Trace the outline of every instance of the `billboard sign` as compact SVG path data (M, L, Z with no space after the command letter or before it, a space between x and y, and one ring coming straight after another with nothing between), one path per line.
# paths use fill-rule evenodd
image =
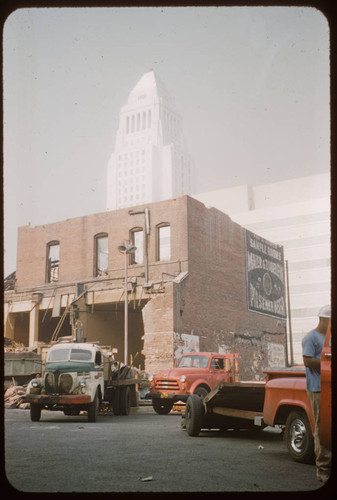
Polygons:
M286 315L285 283L284 260L284 252L282 246L274 244L246 229L246 270L248 310L274 317L285 319Z

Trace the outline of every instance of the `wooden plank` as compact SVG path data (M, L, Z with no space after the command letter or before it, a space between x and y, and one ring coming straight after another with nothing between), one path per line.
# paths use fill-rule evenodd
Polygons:
M114 387L124 385L133 385L139 383L139 379L134 378L130 378L128 379L117 379L109 381L107 388L112 387Z
M262 417L264 413L260 412L250 411L244 410L240 410L229 408L216 407L212 408L212 413L215 413L221 415L237 418L241 418L245 419L252 420L257 416Z

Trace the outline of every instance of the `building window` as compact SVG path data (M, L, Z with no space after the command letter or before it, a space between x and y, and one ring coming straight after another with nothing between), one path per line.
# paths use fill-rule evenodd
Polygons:
M95 276L103 276L108 274L108 236L105 232L95 236L95 267L94 272Z
M47 244L47 282L50 283L58 282L59 276L59 260L60 246L58 241L54 241Z
M151 128L151 110L148 110L148 128Z
M130 122L129 116L127 116L126 121L126 134L129 134L129 129L130 125L129 121Z
M134 253L130 254L130 258L131 264L141 264L143 263L144 251L144 244L143 229L141 228L135 228L131 230L130 237L132 244L136 246L136 250Z
M169 224L165 223L158 226L157 231L157 261L169 261L171 258L171 229Z

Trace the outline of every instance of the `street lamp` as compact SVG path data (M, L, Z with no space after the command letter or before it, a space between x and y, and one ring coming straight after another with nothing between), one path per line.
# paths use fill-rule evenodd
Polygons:
M118 246L118 252L125 254L125 289L124 293L125 295L124 318L124 362L126 366L128 363L128 255L135 252L136 248L131 242L125 239L122 244Z

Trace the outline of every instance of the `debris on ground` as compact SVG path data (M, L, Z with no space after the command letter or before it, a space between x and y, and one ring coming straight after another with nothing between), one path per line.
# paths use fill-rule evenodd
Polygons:
M14 385L16 384L11 384L6 391L4 397L4 404L5 408L15 408L26 409L30 407L29 403L25 402L25 396L28 383L22 386Z

